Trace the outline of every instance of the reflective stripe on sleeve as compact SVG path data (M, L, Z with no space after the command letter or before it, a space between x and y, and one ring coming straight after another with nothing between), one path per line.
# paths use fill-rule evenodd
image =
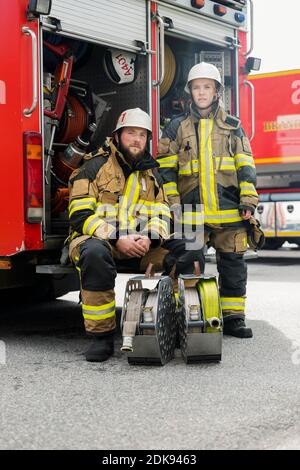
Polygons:
M234 156L236 170L237 170L242 167L247 166L251 166L249 167L255 168L254 160L252 156L243 154L238 154Z
M163 237L161 238L167 239L169 236L169 226L167 221L162 220L157 217L153 217L146 226L144 230L146 229L150 232L152 230L158 233Z
M258 195L254 185L252 183L246 182L241 182L240 185L240 190L241 188L240 194L241 196L252 195L258 197Z
M167 183L163 184L163 187L167 196L170 195L179 195L176 182L169 182L171 183Z
M160 168L177 168L178 164L178 155L171 155L173 156L162 157L158 157L157 160L160 166Z
M79 199L74 199L70 202L69 207L69 217L70 217L76 212L82 210L86 210L86 209L94 211L96 206L96 199L94 198L83 198Z
M98 227L105 223L104 221L100 219L98 215L92 215L86 219L83 225L83 229L82 230L83 234L92 236Z

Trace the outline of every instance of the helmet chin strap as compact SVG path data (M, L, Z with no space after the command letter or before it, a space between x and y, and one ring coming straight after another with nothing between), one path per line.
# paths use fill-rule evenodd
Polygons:
M197 106L198 109L201 115L202 110L203 111L205 111L209 109L214 107L214 105L218 105L219 100L219 96L217 95L216 95L210 105L204 108L200 108Z

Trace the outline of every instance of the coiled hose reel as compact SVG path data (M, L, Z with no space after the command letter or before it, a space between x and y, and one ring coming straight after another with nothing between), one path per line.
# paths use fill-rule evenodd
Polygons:
M222 350L223 322L217 281L214 276L190 276L186 275L179 278L179 290L178 324L181 352L186 363L220 361Z
M176 337L176 304L172 281L169 277L161 277L158 282L155 288L151 290L143 287L142 281L154 278L147 278L144 276L138 276L128 281L125 293L125 297L121 320L121 326L123 337L122 352L126 353L130 364L150 364L163 365L173 358L174 354Z
M181 353L186 363L220 361L222 348L222 327L223 323L217 282L214 276L209 277L188 275L178 278L178 303L176 308L176 303L172 280L168 276L160 278L155 288L151 290L144 288L142 282L148 277L139 276L129 280L126 287L124 304L122 312L121 325L123 340L121 351L127 354L129 364L152 364L163 365L172 359L174 355L177 334L179 334Z

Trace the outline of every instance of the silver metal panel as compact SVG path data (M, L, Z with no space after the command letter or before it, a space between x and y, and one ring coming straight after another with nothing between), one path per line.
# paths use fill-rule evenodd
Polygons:
M217 15L214 11L214 7L215 3L210 1L205 2L204 8L199 9L191 6L191 0L157 0L157 4L167 4L171 7L173 6L183 8L189 11L197 14L202 16L206 16L212 18L220 23L228 23L237 28L241 29L246 30L247 24L246 15L247 17L247 10L246 6L238 5L238 3L233 1L238 9L232 8L233 5L227 5L227 14L221 17ZM245 16L245 20L243 23L239 23L236 18L235 15L238 11L242 12Z
M300 201L281 201L276 203L276 222L277 236L282 237L296 236L299 237L300 235Z
M263 203L259 203L255 213L255 216L259 221L266 237L272 237L276 236L276 225L275 202L265 202Z
M88 40L108 45L136 50L137 46L135 40L141 41L146 43L146 32L147 28L146 17L146 0L82 0L78 1L70 0L53 0L51 12L51 16L60 20L63 32L73 36L75 35ZM46 17L43 22L47 24Z
M260 221L262 230L264 231L266 237L300 237L300 201L290 200L281 200L283 201L259 203L254 216Z
M173 21L174 28L168 30L170 34L173 34L186 37L198 39L212 44L224 46L231 46L235 39L235 28L229 24L217 22L196 12L196 13L180 8L176 8L172 5L168 5L160 3L158 5L158 11L161 16L169 18Z
M187 357L198 356L221 356L222 350L222 341L223 333L202 333L198 334L187 334Z

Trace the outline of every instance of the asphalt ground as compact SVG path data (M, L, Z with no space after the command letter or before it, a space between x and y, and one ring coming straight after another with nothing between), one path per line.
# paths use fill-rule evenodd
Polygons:
M258 258L247 261L249 276L247 306L248 325L253 328L254 338L245 340L229 337L223 337L222 362L217 364L203 364L185 365L178 349L175 358L163 367L130 365L120 351L121 337L117 337L114 357L103 364L87 363L83 355L90 342L85 336L77 292L54 302L35 305L24 304L21 299L11 299L10 303L3 305L0 318L0 449L177 449L300 449L300 250L291 248L284 248L276 252L261 252ZM122 305L127 276L119 275L117 281L117 304ZM216 265L209 262L205 272L216 274Z

